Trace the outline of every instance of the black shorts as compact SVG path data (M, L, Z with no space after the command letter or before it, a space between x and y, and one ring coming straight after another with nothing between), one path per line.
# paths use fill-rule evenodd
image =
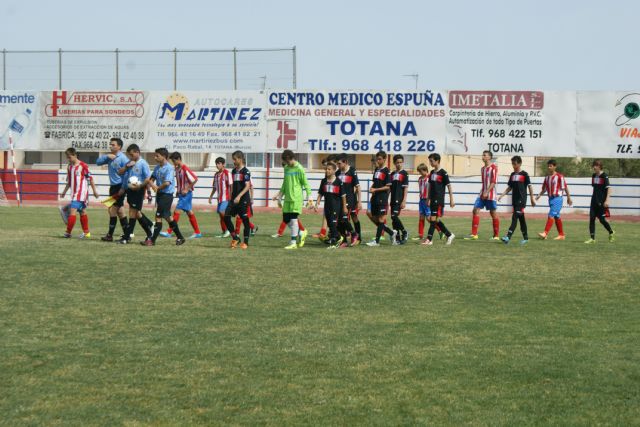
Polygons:
M388 209L387 200L374 197L374 198L371 199L370 204L370 211L373 216L379 216L386 215Z
M399 203L392 203L390 207L391 216L392 215L394 215L399 216L401 212L401 204Z
M590 210L590 215L596 217L601 218L599 217L604 217L606 218L610 216L609 209L605 208L603 204L595 203L591 203Z
M128 189L126 190L127 202L129 205L129 207L140 211L142 210L145 196L145 189L138 190L136 191Z
M120 184L116 185L110 185L109 190L109 196L113 196L115 195L121 190L122 186ZM115 206L119 208L123 206L124 202L124 194L123 196L118 198L114 203L112 206Z
M249 210L249 205L248 201L241 200L237 205L232 201L230 201L225 212L225 216L236 217L234 216L239 216L243 218L247 217Z
M292 212L283 212L282 221L286 224L287 224L293 219L297 219L299 215L298 213Z
M431 216L443 217L444 213L444 200L430 200L429 208L431 213Z
M161 218L170 219L172 215L171 214L171 209L173 201L173 194L169 193L163 193L161 192L156 194L156 215L155 213L156 218Z

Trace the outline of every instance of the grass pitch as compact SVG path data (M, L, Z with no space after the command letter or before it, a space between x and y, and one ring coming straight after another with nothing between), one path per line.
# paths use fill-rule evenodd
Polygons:
M287 239L271 239L281 217L262 213L254 220L261 228L247 251L227 249L229 241L208 237L219 230L213 212L197 215L207 237L175 248L172 240L160 239L157 247L123 246L98 241L108 222L104 210L89 210L93 240L60 239L63 228L55 208L0 208L0 244L5 266L0 277L0 425L150 425L279 424L374 425L388 424L503 425L560 424L638 425L640 418L640 268L640 225L614 222L618 240L607 244L605 230L597 223L598 245L583 245L588 233L586 221L566 221L567 242L532 240L527 247L489 242L490 220L483 216L479 242L456 241L451 248L438 241L430 249L415 244L327 251L322 243L311 240L301 251L282 251ZM460 237L469 232L470 218L445 218L446 225ZM305 215L301 218L311 232L317 231L321 217ZM528 220L531 236L542 230L543 221ZM417 217L404 221L415 232ZM181 228L190 234L188 221L181 221ZM371 237L372 229L367 222L364 232ZM510 221L502 219L503 232Z

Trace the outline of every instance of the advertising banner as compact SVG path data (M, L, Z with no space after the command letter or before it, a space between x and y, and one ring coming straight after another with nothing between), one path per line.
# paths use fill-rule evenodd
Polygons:
M0 150L9 150L9 136L11 133L14 148L20 150L28 149L27 144L31 143L37 150L37 132L38 92L34 92L0 91Z

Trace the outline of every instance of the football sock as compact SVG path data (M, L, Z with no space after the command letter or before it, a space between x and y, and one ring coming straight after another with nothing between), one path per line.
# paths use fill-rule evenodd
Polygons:
M438 220L437 225L438 226L440 231L444 233L447 237L451 236L451 233L444 224L441 220Z
M291 241L295 243L297 239L299 232L299 221L296 219L291 219L289 222L289 226L291 230Z
M355 231L359 237L360 235L361 237L361 225L359 220L353 222Z
M220 220L220 226L222 231L225 232L227 231L227 228L226 223L223 215L222 217L221 215Z
M162 222L156 222L151 240L155 243L157 238L159 235L161 231L163 226Z
M173 217L173 221L178 222L180 217L180 213L177 209L174 213ZM172 234L173 231L171 227L170 226L167 230L168 235L169 234Z
M117 224L117 217L110 217L108 232L107 234L111 236L112 236L115 230L115 228Z
M225 222L226 228L235 239L236 234L234 226L232 222L231 216L226 216L225 214L224 220L225 218Z
M519 217L520 227L524 240L528 240L528 235L527 226L524 213L521 213Z
M195 215L193 212L189 212L188 215L190 223L193 229L195 234L200 234L200 231L199 226Z
M247 244L249 243L250 231L250 223L249 218L245 216L245 217L242 218L243 226L244 239L244 243Z
M80 220L83 231L85 234L89 233L89 226L88 215L87 215L84 213L80 215Z
M545 234L548 234L552 227L554 222L554 219L551 217L550 216L547 220L544 231ZM562 234L561 232L560 234Z
M478 233L479 226L480 220L480 216L478 215L473 215L472 218L472 227L471 234L473 235L477 235Z
M499 237L500 221L498 217L495 218L493 218L492 223L493 223L493 227L494 237Z
M423 237L424 233L425 223L425 218L423 217L422 216L419 220L418 232L420 237Z
M436 225L436 223L434 222L430 222L427 237L428 240L431 241L433 240L433 235L435 231Z
M184 238L179 228L178 224L175 220L169 223L169 224L178 239L183 240Z
M609 233L609 234L613 233L613 229L612 231L610 224L607 221L604 216L599 217L599 219L600 222Z
M299 219L297 220L298 226L300 231L305 231L305 228Z
M151 229L148 223L147 224L148 218L144 217L142 217L138 219L138 221L142 227L146 234L146 237L149 238L151 237ZM144 220L146 219L147 221Z
M555 218L555 222L559 235L564 235L563 226L563 224L561 218L557 217L559 218Z
M72 231L75 225L76 221L76 215L70 215L68 218L67 227L66 231L70 234Z
M277 234L281 236L284 232L287 225L284 221L282 221L278 229Z
M595 217L594 215L590 215L589 228L590 235L592 239L595 239Z
M120 218L120 223L123 233L125 233L128 227L128 223L129 223L128 219L125 215L125 217Z

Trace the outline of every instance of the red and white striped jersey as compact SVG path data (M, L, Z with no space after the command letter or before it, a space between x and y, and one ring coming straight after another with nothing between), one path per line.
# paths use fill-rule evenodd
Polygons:
M76 165L69 164L67 170L67 181L69 184L71 192L71 201L87 202L89 195L89 187L92 177L89 171L87 164L81 161Z
M554 197L561 196L563 191L565 191L567 184L564 176L560 173L556 173L552 175L545 177L543 184L542 189L546 191L550 197Z
M490 184L494 184L493 188L490 191L486 200L495 201L497 200L496 183L497 185L498 169L495 163L488 166L483 166L481 169L481 174L482 184L481 195L489 188Z
M224 169L220 172L218 172L214 175L213 184L214 189L216 190L218 203L229 201L231 192L230 190L231 186L231 175L227 169Z
M423 178L422 176L418 179L419 193L419 198L422 199L426 199L427 197L428 190L429 186L429 178L428 176Z
M176 178L177 190L180 195L184 190L191 191L191 185L197 180L197 176L190 168L183 164L179 167L181 168L176 168Z

